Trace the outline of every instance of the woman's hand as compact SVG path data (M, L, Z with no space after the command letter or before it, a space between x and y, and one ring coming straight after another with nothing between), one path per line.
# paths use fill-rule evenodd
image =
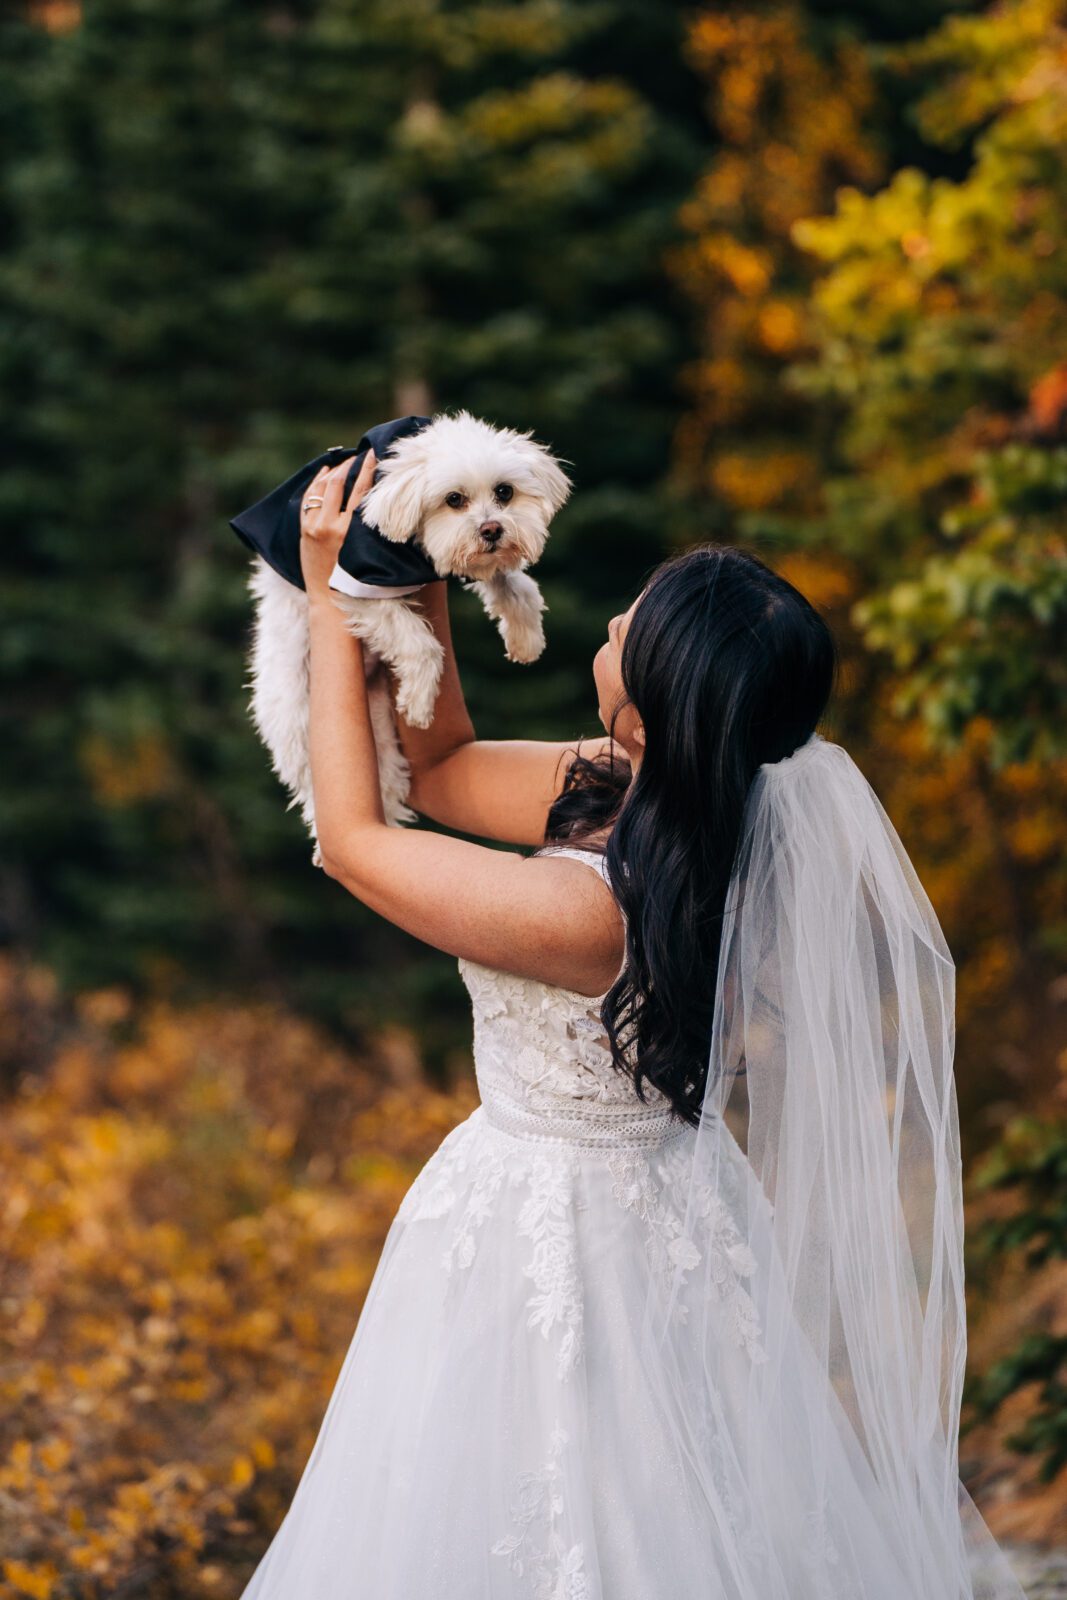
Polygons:
M302 572L309 602L318 604L330 597L329 580L348 531L354 511L372 486L376 462L374 451L368 450L345 510L341 509L345 481L351 468L351 460L347 457L333 469L323 465L305 492L301 508L301 532L300 555Z

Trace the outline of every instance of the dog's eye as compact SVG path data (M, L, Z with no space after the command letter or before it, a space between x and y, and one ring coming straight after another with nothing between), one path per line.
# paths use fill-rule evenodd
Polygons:
M466 498L461 492L451 492L446 496L445 503L448 507L458 510L462 508L466 503Z
M505 505L509 503L512 499L514 494L514 490L513 486L507 483L500 483L495 488L494 493L496 498L500 504Z

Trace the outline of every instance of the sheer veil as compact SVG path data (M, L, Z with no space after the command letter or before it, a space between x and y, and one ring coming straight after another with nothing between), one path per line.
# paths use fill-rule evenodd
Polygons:
M953 1070L955 969L936 917L886 813L853 761L841 748L814 735L793 757L760 769L750 793L724 918L708 1076L702 1114L675 1189L676 1230L650 1289L640 1338L645 1372L667 1429L678 1477L712 1526L723 1600L807 1600L807 1596L895 1600L1021 1599L1022 1593L959 1480L957 1438L966 1347L960 1146Z

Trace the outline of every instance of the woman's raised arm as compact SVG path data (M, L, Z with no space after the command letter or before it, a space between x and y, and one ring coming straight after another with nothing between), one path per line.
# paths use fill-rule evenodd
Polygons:
M534 846L543 843L548 811L560 788L580 741L478 740L465 702L451 637L446 582L428 584L417 597L445 651L440 690L432 724L426 729L413 728L399 715L397 721L401 747L411 766L410 805L421 814L445 826L479 837ZM580 740L583 754L594 757L611 746L607 735Z
M310 650L309 743L317 828L324 869L365 904L415 936L452 954L597 996L617 974L622 951L622 925L610 891L595 868L571 859L527 858L432 832L390 826L385 823L365 677L362 641L350 634L329 592L328 581L346 526L340 514L343 472L322 471L311 484L322 503L318 515L305 507L300 556L308 595Z

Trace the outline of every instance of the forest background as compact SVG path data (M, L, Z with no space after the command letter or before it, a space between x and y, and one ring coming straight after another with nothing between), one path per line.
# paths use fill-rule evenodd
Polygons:
M1050 1540L1067 1484L1067 877L1063 849L1067 436L1067 17L1054 0L1010 0L991 9L920 0L676 6L665 0L40 0L7 6L0 21L0 518L3 524L0 953L0 1596L234 1596L280 1517L311 1444L392 1214L420 1164L473 1103L467 1000L453 963L382 924L317 871L247 718L248 563L226 520L315 453L389 416L459 406L539 435L574 463L575 491L540 564L550 648L534 667L511 667L471 596L452 595L457 651L478 734L560 738L599 731L589 665L606 627L660 558L699 539L737 540L756 550L826 609L843 643L843 690L832 727L873 779L930 892L959 965L958 1080L967 1156L972 1346L962 1470L997 1533L1018 1540Z

